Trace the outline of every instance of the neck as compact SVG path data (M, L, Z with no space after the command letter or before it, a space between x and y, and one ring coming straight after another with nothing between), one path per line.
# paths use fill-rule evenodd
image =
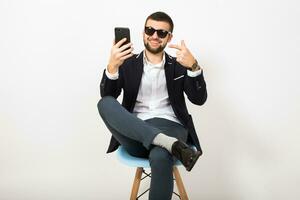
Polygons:
M161 62L163 58L164 51L160 52L161 53L154 54L150 52L146 49L145 50L145 54L149 62L151 62L153 64L157 64Z

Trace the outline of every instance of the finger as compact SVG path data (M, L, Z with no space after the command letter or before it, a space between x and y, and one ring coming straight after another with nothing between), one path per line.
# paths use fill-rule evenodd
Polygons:
M130 48L132 47L132 43L127 43L129 44L126 44L120 47L119 49L120 51L124 51L125 49Z
M180 63L182 61L182 57L178 57L177 56L176 61Z
M127 39L128 38L124 38L122 39L115 44L115 46L119 48Z
M121 56L121 60L125 60L129 58L135 54L131 53L127 55L122 57Z
M182 50L180 46L175 44L171 44L167 46L170 48L174 48L178 50Z
M132 47L129 49L124 51L119 54L120 56L121 57L122 57L128 54L132 53L133 49Z
M187 48L186 47L184 40L181 40L181 47Z

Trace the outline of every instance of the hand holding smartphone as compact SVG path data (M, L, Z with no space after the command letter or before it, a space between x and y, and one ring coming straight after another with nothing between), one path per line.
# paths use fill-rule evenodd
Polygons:
M132 45L130 42L130 33L129 28L123 27L117 27L114 29L115 35L115 43L112 48L111 51L111 55L109 61L108 68L108 72L112 73L116 73L117 72L119 67L122 65L125 60L133 55L132 51L133 51ZM125 37L126 39L126 41L120 41L124 39Z

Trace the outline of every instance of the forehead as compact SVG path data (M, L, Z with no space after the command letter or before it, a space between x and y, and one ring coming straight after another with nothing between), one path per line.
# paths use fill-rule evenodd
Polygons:
M170 26L169 23L162 21L158 21L150 19L146 22L146 26L150 26L155 29L157 29L170 30Z

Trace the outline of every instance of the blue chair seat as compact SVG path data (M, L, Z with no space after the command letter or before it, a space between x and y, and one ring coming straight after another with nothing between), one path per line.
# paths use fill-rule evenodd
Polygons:
M141 158L133 156L128 153L123 146L119 146L119 147L116 152L117 154L118 159L124 164L128 166L135 167L137 167L150 168L150 164L148 159L146 158ZM174 165L179 166L183 164L178 160L176 158L176 162L175 160Z

